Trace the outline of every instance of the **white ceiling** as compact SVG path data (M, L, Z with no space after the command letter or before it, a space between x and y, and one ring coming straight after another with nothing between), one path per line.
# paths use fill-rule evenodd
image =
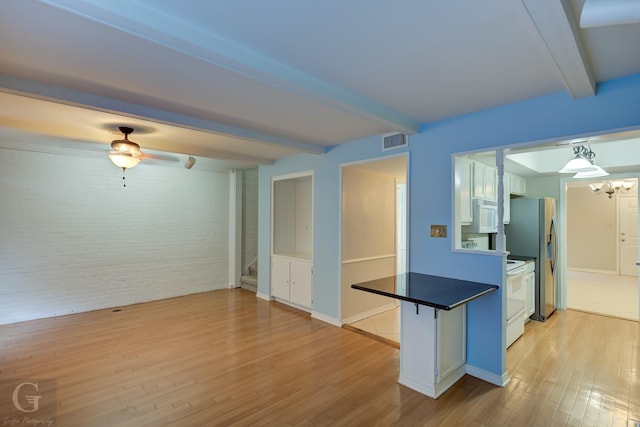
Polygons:
M421 124L563 90L575 98L595 95L595 83L640 72L640 23L583 28L578 27L584 0L492 0L488 2L461 0L355 0L351 1L249 0L222 1L172 0L103 1L99 0L3 0L0 9L0 139L23 145L63 146L91 151L117 138L113 133L120 124L136 128L132 137L143 149L194 155L229 161L229 167L250 167L300 152L321 153L334 144L388 132L415 133Z

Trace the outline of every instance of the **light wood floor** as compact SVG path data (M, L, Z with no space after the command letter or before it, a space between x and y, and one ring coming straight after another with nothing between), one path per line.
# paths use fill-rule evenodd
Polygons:
M323 323L282 305L257 299L253 293L239 290L218 291L126 307L116 313L108 310L0 326L0 381L15 378L54 378L57 382L57 425L99 426L320 425L368 426L373 425L485 426L564 425L627 426L627 419L640 420L640 332L638 323L573 311L559 311L545 323L529 322L527 333L509 349L510 383L502 389L467 375L436 401L398 384L399 349L357 333ZM0 420L3 414L6 396L0 396Z

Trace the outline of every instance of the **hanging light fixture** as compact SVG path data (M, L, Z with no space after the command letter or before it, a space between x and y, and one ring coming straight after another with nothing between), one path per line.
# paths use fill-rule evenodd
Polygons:
M112 162L123 170L123 180L125 180L124 174L127 169L135 167L140 161L143 155L138 144L128 139L128 135L133 132L133 128L122 126L118 128L124 135L124 139L118 140L113 140L111 144L112 149L109 153L109 157ZM123 184L126 188L126 183Z
M594 178L607 176L610 174L600 167L596 165L595 166L596 170L587 172L579 172L574 175L573 178Z
M567 162L563 168L558 173L573 173L592 172L605 171L593 164L593 158L595 157L595 153L589 147L582 145L573 146L574 158ZM597 176L603 176L602 174Z
M613 198L613 195L618 192L627 193L634 185L634 181L628 181L616 180L614 181L609 181L589 184L589 188L597 194L607 193L609 199Z

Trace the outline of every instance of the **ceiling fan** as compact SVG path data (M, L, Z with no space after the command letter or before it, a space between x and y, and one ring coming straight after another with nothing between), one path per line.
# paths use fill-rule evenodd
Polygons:
M155 160L165 162L179 162L180 160L176 155L167 155L144 153L140 150L140 145L128 138L134 132L133 128L126 126L118 126L118 128L124 135L124 139L119 139L111 141L111 149L109 152L109 157L115 165L119 167L130 168L134 167L142 160Z
M124 135L124 139L119 139L111 141L111 149L108 154L109 158L115 165L123 170L123 180L125 180L125 171L138 165L142 159L158 160L170 162L179 162L179 157L168 155L155 155L142 152L139 144L129 139L129 135L135 132L133 128L125 126L119 126L118 128ZM185 164L188 170L195 162L195 158L188 168ZM190 156L188 162L193 158ZM126 183L123 184L126 188Z

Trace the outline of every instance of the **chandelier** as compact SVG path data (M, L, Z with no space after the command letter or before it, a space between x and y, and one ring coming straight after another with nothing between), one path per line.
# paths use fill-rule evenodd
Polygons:
M573 147L574 158L568 161L565 165L558 173L575 173L574 178L592 178L605 176L609 175L604 169L594 164L593 160L596 155L591 149L591 148L584 145L577 145Z
M610 199L612 198L615 193L619 192L626 193L633 187L634 183L633 181L627 181L617 180L615 181L610 181L588 184L591 190L598 194L606 193Z

